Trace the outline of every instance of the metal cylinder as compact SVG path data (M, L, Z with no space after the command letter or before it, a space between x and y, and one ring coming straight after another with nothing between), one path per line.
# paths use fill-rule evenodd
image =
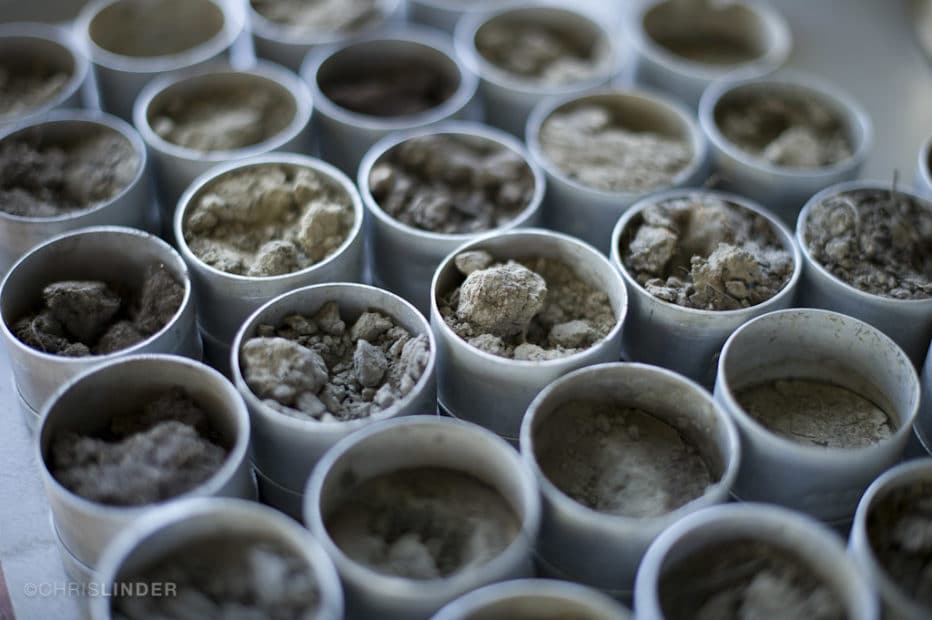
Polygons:
M192 22L205 28L205 38L185 49L164 55L151 56L122 53L113 49L109 42L127 27L126 20L133 7L133 0L94 0L86 5L76 20L75 29L91 61L103 109L129 121L133 121L133 108L135 100L145 85L160 74L200 66L228 55L230 48L244 29L245 10L242 2L221 0L157 0L165 5L166 14L173 14L183 8L197 12L197 18ZM152 32L152 37L165 37L165 32ZM155 7L142 5L135 3L139 7L152 11ZM129 19L137 19L141 17L130 15Z
M932 342L922 369L921 380L921 407L915 425L915 435L922 448L921 452L923 456L932 454Z
M876 595L859 571L850 562L838 536L820 523L790 510L759 504L731 504L710 508L687 516L663 532L650 547L638 571L635 593L636 620L663 620L664 616L658 593L658 585L663 572L676 562L714 544L722 544L732 541L758 541L786 551L807 567L840 599L849 620L877 620L879 616Z
M191 283L184 262L168 244L149 234L133 229L113 227L94 227L65 234L54 238L35 248L14 265L0 287L0 332L10 358L15 384L20 397L28 408L24 413L30 426L34 426L52 394L62 385L85 370L135 353L168 353L200 359L201 346L196 327ZM105 355L82 357L66 357L42 352L20 341L13 333L12 326L19 319L35 309L41 298L43 288L51 283L67 280L99 280L137 291L148 270L159 265L163 266L184 289L183 300L173 318L154 335L128 348Z
M543 521L537 549L539 563L553 576L585 584L606 591L615 596L630 599L638 565L651 542L668 526L685 516L710 505L726 502L739 469L740 443L735 425L704 389L671 371L649 365L616 363L598 365L575 371L550 384L532 402L522 423L520 449L525 462L537 478L543 495ZM620 408L636 408L666 423L693 443L705 461L715 482L699 497L664 515L650 518L637 518L598 512L572 499L550 481L540 465L535 436L557 416L561 407L571 402L584 400L609 403Z
M510 581L486 586L463 596L442 608L431 620L477 620L483 618L516 618L520 620L549 617L581 618L587 620L630 620L631 613L617 602L599 592L577 584L563 581L540 579L527 579Z
M436 271L431 288L431 324L438 346L438 405L448 414L483 426L512 441L517 441L523 415L534 397L551 382L571 371L594 364L619 361L623 323L626 317L628 302L623 280L605 257L581 241L561 234L539 229L523 229L488 235L463 245L445 258ZM557 359L538 361L513 360L488 353L467 343L446 324L440 312L438 298L452 291L462 277L454 262L457 254L472 250L485 250L497 260L542 257L560 260L590 285L606 293L616 317L616 323L607 336L584 351Z
M118 583L127 583L140 572L160 561L183 555L192 546L220 537L232 547L238 548L253 542L272 542L298 558L311 570L318 589L318 609L312 617L316 620L340 620L343 616L343 594L339 579L332 563L316 540L296 523L270 509L251 502L226 498L196 498L175 502L139 520L128 528L108 546L101 561L100 584L110 590ZM90 617L94 620L112 620L111 596L97 596L90 600Z
M134 114L135 124L151 152L164 228L170 231L173 218L180 197L197 178L217 165L239 161L266 154L272 151L308 152L310 145L309 125L312 114L312 103L309 89L295 74L271 63L259 62L249 69L235 70L226 65L213 65L178 74L161 75L144 87L135 103ZM281 130L256 144L232 150L202 151L172 143L157 134L152 124L162 110L174 100L222 91L227 88L239 88L260 91L274 92L288 102L292 117Z
M265 475L259 470L254 468L254 473L256 477L258 496L258 500L264 504L270 506L287 515L296 521L303 523L303 492L297 492L287 489Z
M648 195L664 190L700 184L707 172L707 150L706 141L693 116L683 105L664 96L636 90L605 89L585 94L546 100L535 107L528 120L526 138L531 158L545 171L548 191L543 204L544 217L547 227L582 239L607 255L610 250L611 232L619 217L632 205ZM675 175L669 184L641 192L615 192L591 187L571 178L551 161L541 144L540 135L543 125L552 116L587 104L603 106L614 111L617 118L627 119L624 125L639 131L677 137L689 143L692 153L690 163Z
M712 64L689 59L679 56L660 44L656 37L680 35L687 39L691 34L701 41L701 35L696 36L695 31L703 21L692 10L683 15L676 15L681 9L675 0L650 0L637 6L627 18L625 30L635 54L634 77L636 83L670 94L694 109L698 105L704 90L717 79L739 74L745 77L761 76L778 68L786 62L792 48L792 32L781 14L763 2L751 1L725 5L728 13L708 17L709 25L720 35L741 43L758 51L757 57L750 61L737 64ZM708 10L707 5L697 5L703 10Z
M90 63L66 29L58 26L33 23L0 24L0 58L15 59L27 72L34 67L68 74L67 79L51 97L33 108L16 115L0 114L0 130L9 125L38 120L57 108L80 108L82 103L81 92L87 79Z
M389 292L362 284L338 283L316 285L295 290L275 298L264 305L247 319L233 341L230 363L234 382L247 404L251 417L253 434L253 463L259 472L288 491L302 493L311 471L326 451L343 438L380 420L415 414L434 414L436 405L436 388L434 370L437 347L426 318L406 301ZM404 398L367 418L350 421L325 421L302 420L285 415L273 409L256 396L246 382L241 369L240 350L249 339L256 336L258 326L263 324L280 325L285 317L295 314L313 316L326 302L336 301L347 325L365 311L382 312L414 336L425 335L429 340L430 358L419 380Z
M723 79L713 84L704 92L699 107L699 122L709 142L713 169L720 178L722 187L764 205L789 226L795 225L800 210L809 198L828 186L857 178L871 150L873 143L873 130L869 115L851 96L826 83L824 79L788 71L783 71L769 76L749 79ZM726 138L719 127L716 117L719 106L730 98L736 98L754 94L778 98L780 95L803 96L824 104L836 114L844 127L851 146L851 156L832 165L814 168L799 168L778 166L744 151Z
M824 310L796 309L771 313L748 322L732 335L723 347L714 393L717 401L736 423L742 439L742 463L734 489L735 496L745 501L763 501L792 508L833 524L843 525L850 522L860 497L869 484L881 473L899 461L910 436L919 406L920 392L916 371L903 351L883 333L854 318ZM865 447L841 448L803 445L769 431L743 409L735 395L743 389L765 382L784 379L799 379L825 382L850 390L883 408L897 429L891 437Z
M445 135L489 143L516 153L526 162L534 181L534 193L528 205L497 231L541 224L540 207L546 191L546 181L539 167L530 158L523 144L507 133L480 124L467 122L448 122L437 126L387 136L374 145L362 160L357 181L368 218L366 233L371 254L370 267L374 284L386 288L408 300L427 316L430 311L430 284L437 267L448 254L461 245L484 234L446 234L427 231L404 224L384 211L372 196L369 179L372 168L382 161L390 151L409 140L431 135Z
M559 96L577 96L593 89L607 86L619 70L619 53L614 38L606 28L584 12L543 2L524 3L499 7L490 13L470 12L457 23L455 35L455 44L458 55L469 69L480 78L480 92L485 104L486 122L522 138L525 134L528 118L533 108L544 98ZM498 24L535 25L561 30L577 42L590 45L595 58L592 74L576 81L557 84L538 83L531 78L522 78L506 71L484 58L477 48L476 40L481 30Z
M932 137L925 143L920 151L917 166L916 180L915 183L917 192L929 200L932 200Z
M61 542L76 558L91 568L97 568L104 548L118 533L143 515L159 511L176 500L141 506L111 506L82 498L64 487L52 474L51 447L57 435L67 431L85 434L105 433L113 416L133 407L144 405L155 391L181 387L204 409L212 427L229 451L222 467L201 484L178 497L219 495L255 499L255 488L247 456L250 440L249 420L245 405L233 386L216 371L189 359L164 355L140 355L111 361L80 375L60 389L45 408L37 434L38 458L42 480Z
M79 229L103 225L123 226L155 232L152 187L147 171L147 151L138 133L129 125L118 118L100 112L75 110L71 111L55 111L43 116L41 121L14 125L0 132L0 143L25 139L44 145L70 142L102 131L116 133L128 141L138 161L137 169L130 183L111 198L88 208L69 212L53 217L23 217L0 211L0 274L7 272L17 260L37 245L60 234Z
M708 387L714 384L719 355L726 339L741 325L754 318L775 310L787 309L794 305L798 285L803 269L802 257L790 231L762 207L737 195L712 191L690 190L676 190L645 198L623 214L613 231L610 256L613 264L623 276L630 301L630 312L623 338L623 351L626 359L658 365L675 371ZM672 199L687 198L693 196L720 200L765 218L782 247L793 256L794 271L784 286L775 296L757 305L736 310L717 311L689 308L661 300L648 292L623 263L621 243L633 235L629 228L639 223L642 212L652 205Z
M53 514L49 513L49 527L55 539L55 545L58 549L64 571L67 577L72 581L81 584L85 584L96 583L99 577L98 573L75 556L65 545L55 523Z
M821 308L849 315L872 325L894 340L906 353L918 369L923 362L932 334L932 298L903 300L868 293L844 282L825 269L811 254L806 235L808 217L814 207L832 196L862 189L890 190L890 184L877 181L855 181L831 186L819 192L808 201L800 213L796 230L796 237L805 264L799 290L799 303L806 307ZM926 209L932 210L932 203L911 192L896 190L916 200Z
M453 599L484 585L533 575L531 557L540 522L540 500L536 481L510 446L495 435L474 425L440 417L415 416L380 422L354 433L333 447L318 464L307 484L304 509L306 523L334 562L342 578L347 600L347 618L351 620L376 617L386 620L424 620ZM352 487L347 481L361 482L402 469L418 467L441 467L471 475L495 489L510 505L521 522L521 531L506 549L483 565L467 569L443 579L420 581L382 574L352 560L330 538L324 521L350 494Z
M356 175L362 158L373 144L390 133L423 127L447 120L464 118L477 92L478 79L462 65L456 56L448 36L429 28L410 26L403 29L359 37L333 47L310 52L302 67L301 76L309 84L316 109L314 128L322 157L350 175ZM402 63L412 59L429 64L457 84L454 92L445 101L431 109L418 113L399 116L374 116L349 110L332 101L321 88L320 79L374 64L384 64L387 59Z

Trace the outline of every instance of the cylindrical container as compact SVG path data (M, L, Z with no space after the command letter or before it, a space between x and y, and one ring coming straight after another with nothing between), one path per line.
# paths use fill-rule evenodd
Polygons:
M546 100L535 107L528 120L526 138L531 157L545 171L548 191L544 201L544 217L547 227L585 240L607 255L610 250L611 232L619 217L632 205L645 196L659 191L700 184L706 175L707 145L701 131L692 114L681 104L663 96L640 91L608 89L586 94ZM668 184L645 191L616 192L588 186L571 177L555 165L545 151L540 138L542 127L552 115L568 112L587 105L599 106L613 111L614 116L626 129L677 138L689 143L692 153L690 162L672 178Z
M329 448L348 435L377 421L406 415L435 413L436 393L434 374L436 345L426 318L407 302L392 293L360 284L338 283L311 286L289 292L268 302L247 319L233 341L230 363L234 382L247 404L251 416L253 435L253 464L260 473L286 490L301 494L315 464ZM292 315L313 316L326 302L336 301L344 321L349 327L362 312L379 312L389 317L415 337L421 335L427 337L430 349L430 358L419 380L405 397L369 417L350 421L315 421L298 419L276 411L255 394L247 384L241 368L240 350L249 339L255 337L259 325L281 325L284 318Z
M407 5L408 19L414 23L426 25L452 34L461 17L468 16L515 2L517 0L408 0Z
M351 282L360 280L363 263L363 210L357 189L345 175L327 163L301 155L274 153L244 161L223 164L211 169L194 181L181 198L174 216L174 235L177 246L189 268L197 301L198 321L205 338L205 356L213 363L226 365L230 358L230 345L243 322L258 308L273 298L302 286L327 282ZM261 277L237 275L219 270L200 260L191 250L184 238L184 230L187 213L203 195L210 191L213 184L227 175L247 168L260 167L268 164L280 164L311 169L345 192L352 204L354 215L354 223L345 240L337 250L323 260L297 272L274 276Z
M136 100L134 112L135 124L153 155L153 166L156 176L164 229L170 230L173 216L180 197L196 178L217 165L243 160L273 151L307 152L310 146L309 125L312 113L312 103L309 89L296 75L278 66L262 62L248 69L235 70L226 65L200 68L193 72L160 76L147 85ZM210 96L230 89L231 95L240 90L273 92L282 102L290 117L277 131L255 144L231 150L203 151L173 143L160 136L152 125L168 106L200 96Z
M699 122L710 144L711 158L714 171L721 179L724 188L758 202L768 208L790 226L795 224L799 211L809 198L828 186L857 178L870 152L873 142L873 130L869 115L851 96L826 83L824 79L791 72L781 72L774 75L760 78L733 80L723 79L711 85L703 95L699 107ZM718 114L723 104L753 95L778 98L782 95L810 98L826 106L836 114L846 133L851 149L851 156L832 165L809 168L778 166L743 150L726 138L718 123Z
M347 618L351 620L376 617L386 620L425 620L450 601L481 586L511 579L530 577L533 572L531 558L540 520L540 501L536 482L515 451L506 443L491 433L473 425L445 418L420 416L384 421L353 434L334 446L317 465L307 484L304 512L306 523L334 562L342 578L347 600ZM507 548L483 565L465 569L446 578L418 581L379 573L351 559L337 546L328 533L325 520L347 497L354 485L383 474L415 467L440 467L470 475L493 488L511 507L521 524L521 530Z
M298 492L287 489L270 478L254 467L254 473L256 477L258 496L259 502L272 507L295 520L303 523L303 492Z
M842 525L850 522L861 494L878 475L899 461L911 433L919 406L920 392L916 371L903 351L881 332L854 318L822 310L796 309L771 313L748 322L732 335L723 347L715 388L715 398L737 424L742 440L742 463L734 489L734 495L744 501L764 501L795 509L830 523ZM743 409L736 396L742 390L768 381L799 379L823 382L850 390L882 408L896 428L891 437L864 447L844 448L804 445L783 437L767 429Z
M784 18L766 3L753 1L734 3L685 3L674 0L649 0L633 10L628 18L626 30L635 52L635 83L670 94L693 108L697 105L706 87L713 82L730 74L751 77L765 74L778 68L786 62L792 48L792 34ZM730 58L715 59L721 41L750 52L748 59ZM667 45L679 43L689 48L694 46L694 52L687 56L676 53ZM713 48L704 51L701 44L707 36Z
M154 212L151 182L147 173L147 151L139 135L130 125L115 117L99 111L54 111L44 116L40 122L17 125L0 134L0 149L4 142L25 140L38 145L69 144L100 132L114 133L125 139L130 145L138 163L132 181L110 199L82 210L76 210L52 217L29 217L13 215L0 210L0 273L4 273L22 256L37 245L59 234L78 229L102 225L123 226L147 230L154 228Z
M932 344L930 344L929 351L922 369L921 380L921 408L915 424L915 434L919 443L927 454L932 455Z
M144 405L154 392L181 387L202 407L220 441L229 450L224 464L204 482L178 497L219 495L255 499L255 488L247 456L250 440L249 418L245 405L233 386L217 372L195 361L168 355L140 355L113 361L84 373L62 387L46 407L37 434L38 459L41 465L41 474L55 524L64 547L86 565L96 569L104 548L118 533L144 514L158 511L176 498L161 503L136 506L112 506L84 499L66 488L53 476L51 460L52 444L59 433L105 434L114 416Z
M14 61L19 68L26 71L37 70L61 75L61 83L54 92L24 109L11 111L0 109L0 129L9 124L34 120L57 108L81 108L81 90L87 78L90 64L86 57L76 44L68 31L57 26L31 23L0 24L0 57ZM14 76L5 76L10 79Z
M121 357L138 353L168 353L201 359L201 344L197 332L191 282L185 264L170 246L156 237L137 230L114 227L95 227L65 234L47 241L30 252L12 268L0 287L0 329L9 356L17 391L29 425L34 427L48 400L59 387L83 371ZM148 269L162 265L184 289L184 296L180 306L171 320L154 335L128 348L105 355L82 357L66 357L42 352L20 341L13 333L12 326L20 318L33 311L41 298L43 288L54 282L69 280L99 280L138 291Z
M526 162L534 183L534 192L529 204L498 230L540 225L540 209L546 190L546 181L538 165L532 162L523 144L507 133L477 123L461 122L449 122L437 126L385 137L371 148L361 163L357 183L368 215L367 234L371 255L371 270L374 283L390 290L410 301L425 315L430 315L430 284L437 267L448 254L464 243L482 234L445 234L419 229L401 222L382 209L373 196L370 186L370 173L392 150L408 140L434 135L445 135L479 143L485 142L516 153Z
M707 386L714 384L719 354L726 339L741 325L754 318L775 310L790 308L794 305L797 287L803 268L800 252L789 229L758 205L737 195L713 191L677 190L649 197L636 204L623 214L613 231L610 257L613 264L621 273L626 285L630 302L630 313L623 339L623 351L627 359L653 364L671 369ZM792 274L782 289L768 300L747 308L720 311L690 308L662 300L648 292L624 264L621 245L632 238L634 226L641 223L643 211L652 205L672 199L687 198L695 195L720 200L763 217L770 225L783 249L792 255L794 267Z
M858 190L875 190L890 191L890 184L876 181L854 181L828 187L811 198L800 213L796 230L796 237L805 264L800 285L799 300L803 306L831 310L855 317L881 330L901 347L918 369L923 362L932 334L932 298L920 299L897 299L868 293L844 282L831 273L814 258L810 250L806 230L810 214L815 207L830 197ZM932 211L932 203L908 191L904 191L897 188L897 192L907 195L918 201L926 209Z
M500 618L508 618L514 620L531 620L535 618L578 618L584 620L628 620L631 616L630 612L617 602L601 593L580 585L563 581L540 579L510 581L486 586L457 599L440 610L431 620L492 620Z
M899 465L886 472L873 482L864 494L858 506L848 545L848 552L878 593L883 607L884 616L896 620L921 620L929 616L929 608L921 605L910 596L880 562L871 541L870 523L873 511L885 501L890 499L890 495L899 491L905 491L910 487L925 487L924 497L928 498L928 489L932 482L932 460L925 459Z
M59 532L53 516L50 512L49 517L49 527L54 536L56 545L58 549L64 571L68 578L76 583L85 584L95 583L99 576L97 572L79 559L66 547Z
M274 21L256 9L254 1L249 3L248 12L249 26L256 55L260 58L278 63L294 71L298 71L304 59L310 51L382 29L399 18L403 0L377 0L375 9L379 14L349 30L340 31L324 30L315 31L306 26Z
M628 302L623 280L606 258L589 245L570 237L541 229L525 229L488 235L464 245L445 258L435 273L431 288L431 324L438 346L438 403L441 409L452 416L479 424L512 441L517 441L522 419L529 404L544 387L569 372L593 364L618 361L620 357L622 326L626 316ZM578 277L607 295L617 322L605 337L585 350L562 358L538 361L515 360L487 353L469 344L447 325L439 309L439 297L452 291L461 275L455 264L456 254L473 250L485 250L497 260L542 257L559 260L572 269Z
M844 608L844 617L854 620L877 620L879 616L876 596L861 573L848 559L837 535L818 522L786 509L756 504L731 504L703 510L684 518L664 531L650 547L638 571L635 593L636 620L664 620L658 589L661 577L675 562L698 553L712 545L733 542L759 542L787 552L804 565L835 593Z
M158 0L141 3L134 0L94 0L86 5L74 25L92 63L102 108L127 120L133 121L133 107L137 96L146 84L160 74L202 65L227 55L231 46L243 30L246 10L241 2L220 0Z
M522 423L520 448L524 461L538 479L543 498L543 522L537 552L540 565L555 576L586 584L625 598L630 598L638 565L651 542L667 527L684 516L704 507L728 501L730 489L738 473L740 457L740 443L738 433L733 423L705 390L671 371L649 365L616 363L599 365L578 370L550 384L532 402ZM559 408L575 401L595 401L640 410L667 424L692 442L707 465L714 482L701 495L672 511L657 517L639 518L599 512L576 501L559 489L545 474L539 460L537 436L559 413Z
M185 550L208 540L227 539L233 548L252 542L266 542L275 544L297 557L311 570L318 589L318 609L312 617L316 620L340 620L343 616L343 596L339 578L331 562L321 547L306 530L271 509L246 501L224 498L194 498L173 503L141 519L129 527L108 546L101 561L100 584L110 592L119 584L127 584L142 571L165 559L185 554ZM109 620L113 618L110 595L91 598L90 615L93 620Z
M529 115L540 100L547 97L577 95L608 84L618 71L619 54L614 38L606 28L583 12L546 3L536 2L498 8L492 13L470 13L459 22L456 28L455 43L457 52L468 68L480 78L480 92L486 109L486 122L523 138ZM592 70L587 74L574 81L550 83L540 79L515 75L487 60L477 46L477 40L485 29L500 27L526 28L536 26L561 33L576 44L587 47L592 55Z
M310 86L315 106L314 128L322 158L351 175L356 175L361 160L370 147L381 138L393 132L418 128L446 120L463 118L477 91L478 79L459 61L447 36L432 29L410 26L404 29L360 37L336 46L311 52L302 66L301 75ZM431 67L448 82L455 85L451 94L441 103L422 112L392 116L375 116L350 110L334 102L323 89L320 83L358 71L363 67L377 67L392 64L401 67L413 61Z
M932 137L923 146L920 152L917 167L917 171L915 184L918 192L926 198L932 201Z

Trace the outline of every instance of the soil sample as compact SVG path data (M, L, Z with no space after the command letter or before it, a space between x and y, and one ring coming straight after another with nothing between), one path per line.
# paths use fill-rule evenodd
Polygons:
M481 27L475 37L476 49L483 58L500 69L522 80L549 86L567 85L591 79L611 61L608 46L595 44L585 36L565 26L544 23L526 19L508 19L498 18Z
M703 495L714 482L710 467L695 444L673 427L647 412L605 401L575 400L558 407L535 432L536 458L543 472L554 485L578 503L603 513L634 518L650 518L664 515Z
M140 163L131 143L116 131L100 126L70 140L48 140L40 127L28 129L0 142L0 210L15 216L35 218L50 218L92 208L114 198L130 185L138 173Z
M89 34L95 44L110 53L137 58L168 56L180 54L206 43L221 33L225 20L222 10L215 4L206 0L121 0L106 7L97 14L89 25Z
M56 480L73 493L90 501L116 506L136 506L164 501L185 493L204 483L222 467L228 452L212 427L207 414L181 387L154 394L141 409L120 414L114 417L105 433L87 435L69 431L56 433L51 448L51 471Z
M215 535L177 550L121 582L128 583L174 585L174 592L161 596L119 596L118 588L111 603L114 620L152 620L158 618L186 618L244 620L312 620L316 615L319 605L319 590L312 570L305 560L276 542L240 535Z
M348 33L360 30L374 24L384 16L377 0L251 0L252 9L270 21L288 26L291 31L306 33Z
M670 199L650 205L632 220L621 241L621 255L625 266L646 291L659 299L688 308L719 311L746 308L765 302L779 293L791 278L794 268L793 256L782 245L772 224L764 217L748 209L713 197L698 194L687 197Z
M932 618L932 482L917 481L890 491L877 501L868 516L867 531L872 551L889 578L913 601L927 610L928 615Z
M14 63L12 58L0 58L0 121L8 120L25 115L47 103L61 91L70 79L71 75L41 58L17 59Z
M265 277L291 273L305 269L328 258L344 244L356 220L351 196L335 181L312 169L286 164L259 164L227 173L215 180L201 192L186 214L183 227L184 238L190 249L202 262L221 271L242 276Z
M350 327L344 322L337 302L325 303L314 316L291 315L284 318L280 326L259 325L256 336L246 341L240 352L242 374L251 390L269 406L277 411L300 419L330 422L365 418L391 406L409 394L425 370L430 356L428 338L423 335L414 336L389 316L377 311L363 312Z
M568 265L555 259L535 257L499 262L485 251L468 251L455 256L456 267L465 278L461 285L439 299L440 312L448 326L471 345L490 354L517 360L539 361L560 358L581 352L606 337L617 322L607 294L584 281Z
M736 395L739 405L753 418L773 433L803 445L833 448L863 448L890 438L896 430L896 423L881 407L853 391L822 381L802 379L783 379L759 384L740 390Z
M715 120L725 138L742 150L775 166L798 168L818 168L831 166L851 157L853 148L842 118L832 107L809 95L770 92L766 94L733 94L721 100L715 110Z
M13 324L12 331L22 342L44 353L72 357L110 354L130 347L154 335L167 325L176 314L184 299L184 289L162 265L149 270L140 288L136 290L99 281L61 281L47 285L42 291L42 307L37 311L21 318Z
M535 181L529 166L519 154L488 140L460 135L439 134L410 139L389 150L372 169L369 176L370 189L375 200L383 210L403 224L431 232L447 234L467 234L485 231L505 225L528 206L534 195Z
M912 300L932 298L932 206L908 194L878 189L857 189L843 192L829 197L812 207L807 218L803 237L812 258L838 279L866 293L896 299Z
M757 33L751 31L756 25L747 25L748 32L736 32L739 24L747 24L748 9L742 6L716 0L674 0L656 8L646 16L645 25L648 36L658 45L670 53L686 61L721 67L735 66L757 60L765 52L753 38Z
M657 595L666 620L744 620L753 619L784 620L842 620L847 617L840 596L795 554L772 544L748 539L739 539L706 545L674 563L660 575Z
M409 57L386 57L355 64L349 70L325 72L318 78L320 89L325 96L337 105L355 113L377 117L398 117L422 113L439 106L451 98L458 86L458 80L433 63Z
M542 125L539 138L544 154L570 179L592 189L613 192L644 192L670 185L678 174L689 165L694 155L690 142L682 137L628 129L624 120L608 106L588 103L566 111L554 112Z
M418 467L377 476L356 486L345 501L325 520L328 533L339 548L353 560L379 573L416 580L447 578L464 571L481 567L502 553L521 531L521 521L498 491L471 475L440 467Z

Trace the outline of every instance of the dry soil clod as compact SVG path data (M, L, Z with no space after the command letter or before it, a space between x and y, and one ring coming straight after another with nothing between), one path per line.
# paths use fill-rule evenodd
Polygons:
M378 21L383 16L377 0L251 0L251 5L255 11L270 21L287 26L294 31L305 33L348 33L358 31Z
M15 62L13 56L0 60L0 119L11 119L28 114L50 101L64 88L71 76L67 73L56 69L37 58L20 59Z

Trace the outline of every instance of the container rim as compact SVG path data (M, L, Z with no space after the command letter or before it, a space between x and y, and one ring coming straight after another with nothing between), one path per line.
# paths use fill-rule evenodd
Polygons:
M932 136L927 139L920 150L919 159L919 168L921 172L921 179L932 193Z

